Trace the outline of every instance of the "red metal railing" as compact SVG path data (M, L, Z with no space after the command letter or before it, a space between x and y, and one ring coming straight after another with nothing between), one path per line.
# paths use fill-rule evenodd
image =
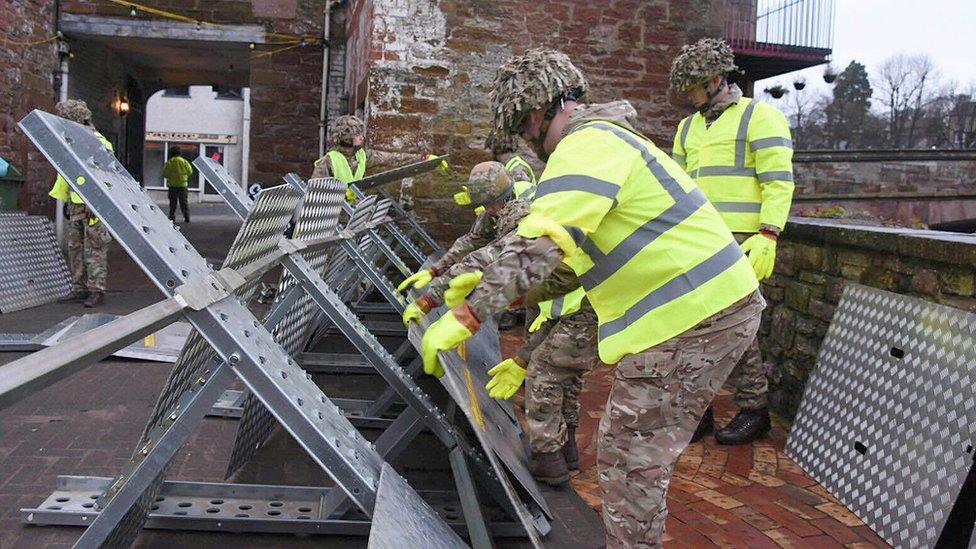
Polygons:
M728 0L726 10L726 37L734 48L782 50L783 46L824 50L832 50L834 26L834 0Z

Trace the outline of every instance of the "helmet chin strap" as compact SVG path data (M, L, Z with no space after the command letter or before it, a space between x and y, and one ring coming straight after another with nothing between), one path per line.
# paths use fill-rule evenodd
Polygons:
M716 86L714 90L710 90L708 85L710 82L706 84L705 89L708 99L697 109L699 113L703 115L712 107L715 97L725 89L728 85L727 79L723 77L720 83Z

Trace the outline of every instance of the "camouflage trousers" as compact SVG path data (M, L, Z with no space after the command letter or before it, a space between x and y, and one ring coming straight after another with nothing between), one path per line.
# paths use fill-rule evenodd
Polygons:
M733 402L738 408L752 410L764 408L768 405L768 384L767 373L762 357L759 342L757 336L747 349L738 363L729 376L728 382L733 390ZM735 238L740 244L753 234L745 233L734 233Z
M108 249L112 238L103 222L99 221L93 225L89 225L89 212L83 204L68 203L67 243L69 268L71 273L73 291L106 291Z
M592 370L599 362L597 351L597 319L593 310L588 308L558 319L549 330L548 334L539 346L532 352L527 369L525 384L525 404L528 434L531 450L536 453L558 452L567 441L567 429L579 426L579 396L582 390L584 375Z
M597 460L599 481L603 499L603 514L608 548L661 547L667 511L666 496L674 465L689 441L705 410L757 333L764 301L756 291L752 296L713 316L691 329L640 354L626 356L616 366L615 377L600 425Z

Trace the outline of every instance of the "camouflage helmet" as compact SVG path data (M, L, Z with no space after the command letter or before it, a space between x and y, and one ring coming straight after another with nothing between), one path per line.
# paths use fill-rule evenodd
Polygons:
M734 54L728 43L721 39L713 38L704 38L693 44L683 46L681 51L672 63L669 76L669 89L682 93L695 86L706 82L711 78L717 75L725 75L739 70L734 61Z
M337 118L329 124L328 135L328 140L331 146L345 145L350 147L353 143L353 139L358 135L365 135L365 124L355 116L351 115L345 115Z
M512 57L497 70L489 97L493 120L493 135L518 133L525 116L533 109L548 106L561 99L576 100L584 96L589 87L584 75L570 60L566 54L555 50L537 48Z
M513 187L511 179L501 162L490 161L476 164L472 169L469 176L466 190L473 206L485 206L506 201L512 197Z
M70 99L57 103L56 107L56 111L59 116L80 124L86 124L90 122L92 116L92 112L84 101L75 99Z

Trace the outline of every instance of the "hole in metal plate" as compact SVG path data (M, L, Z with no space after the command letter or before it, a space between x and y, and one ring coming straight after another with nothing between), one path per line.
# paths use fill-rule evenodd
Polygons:
M192 506L192 503L190 502L180 502L178 505L178 507L185 508Z
M270 516L277 516L281 515L281 511L275 510L271 510L266 513Z
M67 497L58 497L60 498L56 498L56 501L60 503L68 502L71 499Z
M865 445L858 441L855 441L854 446L854 448L858 453L862 455L866 455L867 449Z
M268 504L272 507L278 508L283 506L283 503L279 501L273 501Z
M214 507L206 509L206 512L211 514L215 514L220 512L220 509L215 507Z
M252 509L252 506L251 505L243 504L244 505L239 505L238 509L241 510L248 510Z
M892 347L890 350L890 354L891 356L896 358L901 359L903 358L905 354L904 350L901 349L896 347Z
M214 499L209 502L213 505L219 505L224 503L224 500L220 499Z
M235 514L235 517L238 518L249 518L249 516L250 515L241 513L239 514Z

